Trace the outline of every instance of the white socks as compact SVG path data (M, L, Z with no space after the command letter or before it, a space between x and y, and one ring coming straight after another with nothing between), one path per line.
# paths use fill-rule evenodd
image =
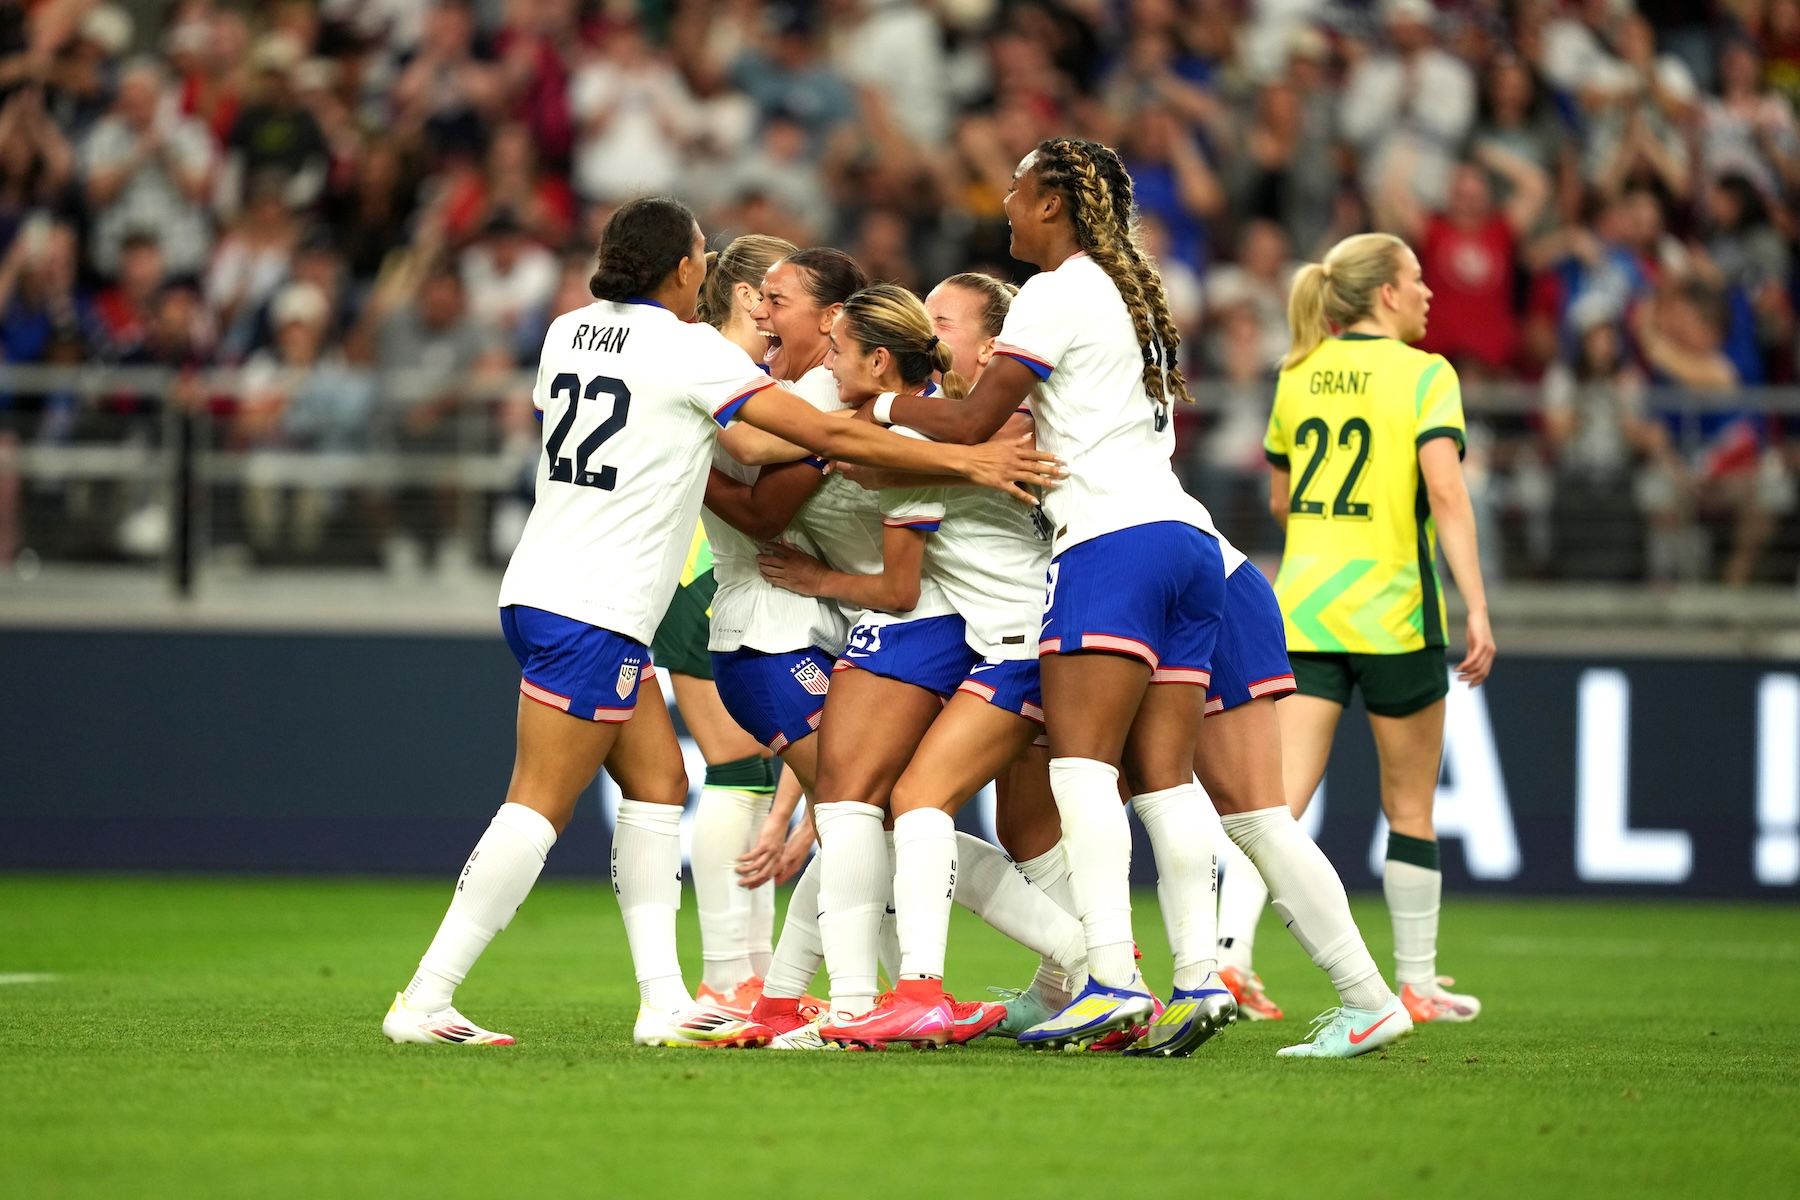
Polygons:
M952 816L940 809L928 808L905 812L894 820L894 904L900 950L899 977L940 979L944 976L949 918L958 885L958 837Z
M773 955L773 929L776 906L776 885L772 879L757 888L746 892L750 906L750 927L748 949L752 975L765 978L770 969Z
M717 991L726 993L756 972L751 957L752 894L738 885L736 862L750 848L772 804L772 797L716 787L703 788L695 811L691 863L702 942L703 984Z
M983 918L989 926L1050 961L1065 977L1086 975L1086 939L1082 924L1022 874L999 848L965 833L956 833L958 872L955 882L955 900Z
M879 930L892 887L892 867L882 823L882 810L869 804L842 801L815 805L814 817L820 840L820 936L831 981L833 1011L843 1016L859 1015L872 1007L877 993Z
M1111 765L1088 758L1053 758L1048 769L1063 831L1062 845L1068 858L1071 894L1087 940L1089 971L1099 983L1117 988L1129 987L1135 974L1129 883L1131 833L1117 790L1119 772Z
M1230 838L1222 838L1217 847L1223 870L1218 916L1219 958L1222 964L1247 972L1253 971L1253 957L1256 929L1268 897L1268 890L1255 866Z
M1315 964L1327 973L1345 1005L1365 1009L1381 1008L1391 996L1353 920L1341 881L1317 845L1302 831L1285 805L1224 817L1223 828L1255 866L1268 887L1274 907Z
M1066 913L1074 915L1074 906L1069 883L1067 858L1060 843L1036 858L1014 862L1015 869L1041 890ZM1067 1000L1070 992L1079 989L1079 980L1072 980L1050 957L1042 957L1031 986L1049 1001L1061 1001L1056 1005L1059 1009Z
M1133 797L1132 804L1150 839L1158 872L1158 894L1174 962L1174 988L1187 991L1199 987L1217 965L1217 860L1213 849L1218 821L1209 801L1195 782Z
M676 918L682 891L680 838L682 807L622 799L619 804L612 850L612 881L619 901L643 1004L668 1012L693 1003L682 979L676 946Z
M1436 989L1436 948L1442 885L1442 872L1388 857L1384 864L1383 889L1393 928L1395 948L1396 982L1430 993Z
M549 820L531 808L508 802L500 808L469 857L458 880L449 909L404 993L406 1006L420 1012L433 1012L451 1006L453 993L494 936L505 928L536 882L557 835Z
M815 855L797 879L790 900L780 938L765 976L764 996L777 999L797 999L806 994L824 959L819 934L819 897L820 859Z

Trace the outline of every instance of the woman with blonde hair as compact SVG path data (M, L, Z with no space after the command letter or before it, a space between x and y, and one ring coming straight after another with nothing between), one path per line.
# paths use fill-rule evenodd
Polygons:
M1442 358L1410 347L1425 331L1431 295L1414 252L1400 239L1383 233L1350 236L1296 275L1288 305L1292 344L1282 366L1264 448L1272 466L1271 510L1287 535L1276 586L1298 693L1283 702L1280 722L1285 793L1295 814L1303 812L1323 774L1339 719L1354 690L1362 692L1380 760L1381 802L1390 827L1383 886L1393 924L1401 998L1414 1022L1471 1020L1481 1011L1477 999L1447 991L1434 966L1441 880L1432 809L1442 750L1447 674L1446 612L1435 560L1439 540L1467 607L1465 655L1455 672L1470 687L1485 681L1495 656L1471 506L1460 466L1466 436L1456 371ZM1249 960L1249 944L1263 896L1243 878L1227 886L1220 927L1224 966L1261 992Z

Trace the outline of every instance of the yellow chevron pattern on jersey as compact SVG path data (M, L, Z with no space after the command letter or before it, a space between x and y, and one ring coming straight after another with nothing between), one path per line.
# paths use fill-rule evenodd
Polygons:
M686 588L697 579L714 569L714 558L703 524L697 523L685 562L678 580L678 587ZM707 617L711 617L710 603L707 610Z
M1454 369L1440 356L1426 354L1391 338L1351 334L1327 340L1301 363L1280 373L1264 449L1271 464L1289 472L1289 507L1285 548L1275 587L1283 612L1290 651L1390 654L1444 646L1445 608L1435 561L1436 535L1418 466L1418 446L1436 437L1452 437L1461 450L1466 440L1460 388Z

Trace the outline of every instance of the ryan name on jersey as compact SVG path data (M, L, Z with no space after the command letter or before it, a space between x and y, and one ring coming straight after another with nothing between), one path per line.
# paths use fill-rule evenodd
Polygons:
M621 353L623 350L630 331L630 327L609 325L593 325L582 323L575 328L569 349L578 351Z

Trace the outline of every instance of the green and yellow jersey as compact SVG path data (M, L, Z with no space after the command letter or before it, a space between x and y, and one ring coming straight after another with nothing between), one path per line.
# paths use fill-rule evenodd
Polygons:
M678 587L685 588L714 570L714 558L703 524L697 523L686 559L678 580ZM707 612L710 617L710 601Z
M1445 607L1435 563L1436 534L1417 460L1418 447L1436 437L1451 437L1462 451L1466 432L1456 371L1443 359L1382 336L1348 334L1326 340L1300 364L1281 372L1264 446L1270 463L1290 472L1286 544L1275 586L1283 610L1290 652L1393 654L1445 646Z

